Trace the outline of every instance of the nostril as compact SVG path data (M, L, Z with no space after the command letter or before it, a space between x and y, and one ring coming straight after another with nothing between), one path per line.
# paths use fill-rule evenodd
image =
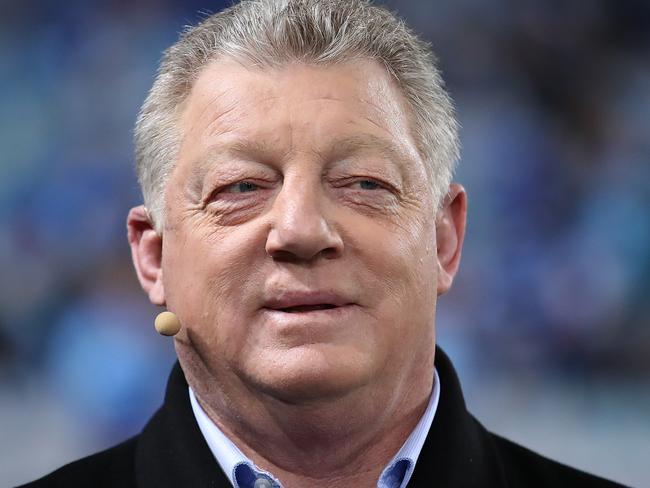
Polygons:
M278 251L266 252L275 260L281 262L286 262L293 263L303 261L303 259L291 252L283 250L276 250Z
M266 254L278 262L302 263L316 261L320 259L334 259L341 256L343 252L343 241L337 230L326 222L324 218L315 215L308 218L299 217L290 218L284 215L271 224L265 245Z
M319 254L325 259L334 259L338 258L341 254L341 247L343 246L333 246L322 250Z

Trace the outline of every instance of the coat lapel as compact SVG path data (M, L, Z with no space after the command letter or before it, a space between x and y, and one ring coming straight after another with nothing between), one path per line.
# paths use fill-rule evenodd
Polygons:
M460 487L467 488L506 487L507 483L502 471L489 433L467 411L458 378L450 360L440 348L436 348L435 364L440 378L441 391L438 408L409 485L415 487Z
M137 484L139 488L175 488L184 487L201 488L205 487L216 488L233 488L224 474L212 454L200 431L189 402L188 386L178 361L174 366L169 379L163 405L149 422L139 438L135 456Z

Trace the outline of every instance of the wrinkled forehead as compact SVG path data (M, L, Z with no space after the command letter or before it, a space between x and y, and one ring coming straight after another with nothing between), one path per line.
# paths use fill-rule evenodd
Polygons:
M180 119L183 156L197 159L202 151L214 151L216 147L230 141L229 150L241 153L245 148L258 153L272 149L283 150L287 148L286 134L311 134L307 146L314 151L375 149L383 154L416 160L420 160L413 137L411 111L396 83L378 62L368 60L324 66L296 63L270 68L251 67L232 59L223 59L209 63L198 76L183 106ZM297 130L286 131L288 125Z

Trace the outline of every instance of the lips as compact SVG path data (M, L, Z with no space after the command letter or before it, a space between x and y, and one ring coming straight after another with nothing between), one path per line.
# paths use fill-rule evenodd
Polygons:
M336 308L351 304L351 301L336 293L313 291L308 292L285 292L269 298L264 301L263 308L289 313L305 313Z
M336 308L336 306L331 304L318 304L314 305L302 305L277 309L278 310L288 313L293 313L308 312L318 310L322 310Z

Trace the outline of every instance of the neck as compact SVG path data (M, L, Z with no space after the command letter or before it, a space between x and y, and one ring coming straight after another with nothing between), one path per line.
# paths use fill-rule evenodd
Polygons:
M362 388L336 399L311 400L306 403L287 402L270 395L245 388L225 390L221 387L204 388L203 384L190 382L201 405L209 417L241 451L259 467L274 474L286 488L309 486L314 487L375 486L382 470L400 448L414 428L426 409L433 384L433 358L414 371L391 380L389 385ZM200 378L205 376L190 374L188 378Z

